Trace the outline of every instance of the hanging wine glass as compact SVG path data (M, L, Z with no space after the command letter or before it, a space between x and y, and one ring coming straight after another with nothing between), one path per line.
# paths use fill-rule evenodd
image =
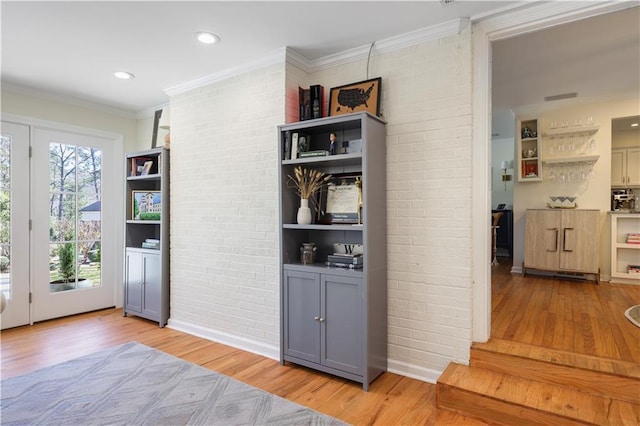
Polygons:
M558 176L560 183L565 183L567 179L567 177L566 173L564 169L561 169L559 176Z
M584 168L587 167L583 164L580 169L580 179L583 183L584 182L587 180L588 175Z
M557 177L553 168L549 168L549 170L547 174L547 178L551 181L555 181Z

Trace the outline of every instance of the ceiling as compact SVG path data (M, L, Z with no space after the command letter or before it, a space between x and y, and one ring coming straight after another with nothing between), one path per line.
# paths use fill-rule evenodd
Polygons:
M312 60L462 17L472 17L515 6L522 3L499 1L456 1L446 4L436 1L343 1L337 2L315 1L280 2L218 1L123 1L55 2L10 1L2 0L1 5L2 58L1 75L5 87L28 88L104 105L129 113L140 113L169 102L165 89L230 70L271 55L287 46L308 59ZM203 30L217 33L223 39L218 45L203 45L195 40L194 33ZM136 79L125 81L114 79L113 72L119 70L130 71Z
M311 61L462 17L478 17L524 5L514 1L456 1L446 4L436 0L414 1L285 1L281 2L263 1L86 1L2 1L0 5L2 46L1 79L4 88L29 89L110 107L124 113L144 115L169 102L165 89L242 67L280 51L287 45ZM553 106L639 92L640 72L640 9L637 2L629 2L634 8L558 26L493 43L493 133L503 138L513 134L513 109L544 104L544 96L575 92L578 98L547 104ZM223 38L220 44L202 45L195 40L194 32L204 30L211 31ZM113 77L115 70L129 71L137 77L124 82Z
M640 97L640 8L636 2L635 7L566 24L508 39L497 41L492 44L492 72L493 84L492 91L493 119L492 134L497 138L512 137L514 128L513 110L525 114L535 114L540 111L580 104L594 103L607 100ZM577 97L546 102L545 97L574 93Z

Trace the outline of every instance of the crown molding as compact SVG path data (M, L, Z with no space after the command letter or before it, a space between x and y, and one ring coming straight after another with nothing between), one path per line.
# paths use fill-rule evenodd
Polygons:
M478 30L489 35L491 41L517 36L528 32L540 30L604 14L639 6L637 1L555 1L551 2L532 3L525 7L517 7L512 10L479 19L473 22L478 25Z
M282 62L287 62L299 68L308 74L325 69L353 62L367 58L371 45L367 44L356 48L349 49L339 53L312 60L310 60L290 47L281 48L269 55L254 61L191 81L166 88L165 93L171 97L215 82L224 80L234 76ZM407 47L453 35L457 35L470 24L470 20L466 18L460 18L378 41L374 45L376 54L386 53Z
M313 66L310 60L305 57L290 47L286 47L286 58L287 62L299 68L307 73L312 73L314 70Z
M131 119L136 119L136 113L132 111L116 108L66 95L51 92L10 82L2 82L1 89L6 92L30 96L35 98L48 100L72 106L94 110L100 112Z
M415 45L439 39L445 37L459 34L471 21L467 18L459 18L453 20L378 41L374 41L374 50L376 54L388 53L394 51ZM368 58L371 45L367 44L332 55L317 59L308 61L311 72L314 72Z
M285 62L286 58L286 48L280 48L270 54L236 67L231 68L184 83L178 84L164 89L165 93L170 96L174 96L210 84L252 71L276 64Z

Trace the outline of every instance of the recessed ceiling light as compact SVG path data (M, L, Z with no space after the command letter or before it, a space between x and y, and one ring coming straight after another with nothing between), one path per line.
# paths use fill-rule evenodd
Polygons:
M134 74L124 71L116 71L115 73L114 71L114 76L120 79L126 80L135 78Z
M640 124L640 123L633 123L629 126L634 127L638 127Z
M221 38L216 34L209 32L197 32L196 34L197 40L204 44L213 44L217 43L221 41Z

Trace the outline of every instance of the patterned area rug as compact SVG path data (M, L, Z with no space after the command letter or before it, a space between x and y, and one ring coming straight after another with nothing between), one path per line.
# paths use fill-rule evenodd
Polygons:
M625 311L625 316L635 325L639 327L640 327L640 305L636 305L631 307Z
M135 342L125 344L24 375L3 380L1 384L1 425L136 425L140 424L161 425L345 425L340 421L243 383Z

